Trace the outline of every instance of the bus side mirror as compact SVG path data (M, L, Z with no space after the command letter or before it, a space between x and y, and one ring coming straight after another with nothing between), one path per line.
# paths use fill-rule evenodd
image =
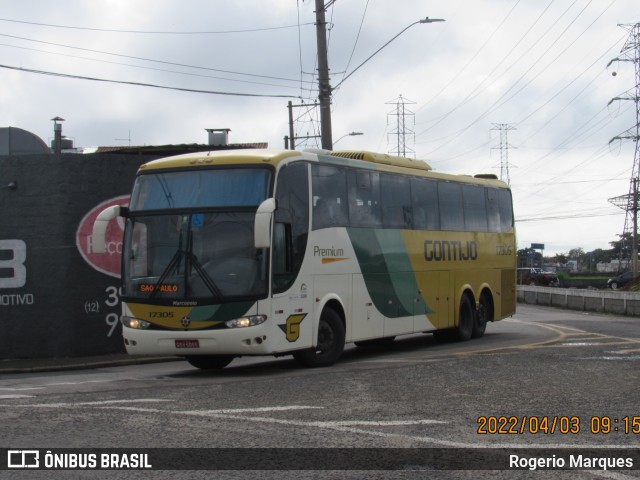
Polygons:
M106 253L106 244L105 240L108 223L113 219L119 216L126 216L128 209L119 205L114 205L109 207L108 207L98 214L93 225L92 236L92 249L94 253Z
M271 248L271 226L273 218L273 215L276 209L276 200L273 198L269 198L262 202L259 206L256 213L254 228L254 241L256 249L267 248Z

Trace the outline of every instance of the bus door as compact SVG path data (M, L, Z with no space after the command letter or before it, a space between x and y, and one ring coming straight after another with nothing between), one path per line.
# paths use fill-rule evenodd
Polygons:
M309 222L309 205L308 166L304 163L294 163L285 166L278 172L275 196L277 207L274 218L272 252L271 263L273 300L272 305L273 315L279 328L283 334L277 343L279 351L290 349L310 347L313 336L313 292L312 277L304 266L308 238Z

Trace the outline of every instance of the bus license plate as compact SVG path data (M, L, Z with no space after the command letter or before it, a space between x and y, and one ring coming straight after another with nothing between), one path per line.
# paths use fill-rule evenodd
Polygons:
M178 348L199 348L199 340L197 339L187 339L185 340L175 340L175 347Z

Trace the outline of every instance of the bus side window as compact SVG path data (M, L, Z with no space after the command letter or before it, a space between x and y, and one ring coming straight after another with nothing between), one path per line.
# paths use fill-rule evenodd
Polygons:
M501 230L500 210L499 201L499 190L494 188L486 188L487 211L488 227L489 232L500 232Z
M487 215L484 186L466 184L462 186L463 199L464 217L465 227L466 231L472 231L487 232Z
M417 177L412 177L410 182L411 188L411 192L413 219L413 226L415 229L440 230L439 200L438 200L437 181L425 178Z
M411 194L409 182L409 177L404 175L395 175L380 173L382 216L383 224L385 228L412 229L412 215Z
M338 167L322 165L312 165L313 203L313 215L312 228L315 230L323 228L327 228L348 225L346 209L346 175L344 169Z
M378 228L382 226L380 203L380 188L379 173L377 172L362 170L349 170L348 175L349 222L352 227L363 227Z
M506 232L510 231L513 227L513 214L512 199L511 192L506 189L501 189L499 192L499 203L500 213L501 231Z
M462 194L462 188L460 184L447 181L440 181L438 184L438 191L440 211L441 226L442 230L459 231L464 231L464 216Z

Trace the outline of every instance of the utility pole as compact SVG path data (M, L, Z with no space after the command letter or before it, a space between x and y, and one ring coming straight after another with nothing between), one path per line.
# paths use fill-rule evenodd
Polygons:
M638 276L638 230L637 226L638 206L638 181L640 169L640 23L632 24L618 25L628 31L629 35L621 50L621 55L609 62L608 67L615 62L633 62L635 67L635 86L623 96L613 98L609 103L623 100L635 102L635 125L621 134L611 139L609 143L618 140L632 140L636 144L629 190L629 194L609 199L610 203L620 207L626 211L625 223L622 237L623 253L628 231L632 228L632 250L630 255L634 276ZM618 75L613 70L612 75Z
M492 149L500 149L500 179L504 181L508 184L510 184L509 162L508 154L509 156L509 149L514 147L508 143L508 131L512 130L516 130L516 128L509 124L493 124L493 128L491 130L500 130L500 144L496 147L492 147Z
M407 157L407 152L415 157L415 151L406 146L406 136L413 134L415 139L415 132L406 126L406 116L413 116L415 125L415 113L405 108L405 104L415 104L415 102L407 101L401 95L396 99L385 104L396 105L396 109L386 116L396 116L396 128L389 133L389 135L396 135L396 149L389 152L401 157Z
M321 145L323 149L329 150L333 150L331 115L331 99L332 89L330 85L327 48L325 10L324 0L315 0L316 16L317 49L318 55L318 71L319 93L318 97L320 109L321 131Z
M293 104L292 101L288 101L287 107L288 109L288 113L289 135L285 136L284 139L285 149L295 150L296 146L296 140L306 140L314 138L321 138L321 135L296 136L295 131L294 119L293 112L293 108L305 108L308 110L316 107L318 103L310 104Z
M289 126L289 146L290 150L295 150L295 137L294 133L293 110L293 105L291 101L288 101Z

